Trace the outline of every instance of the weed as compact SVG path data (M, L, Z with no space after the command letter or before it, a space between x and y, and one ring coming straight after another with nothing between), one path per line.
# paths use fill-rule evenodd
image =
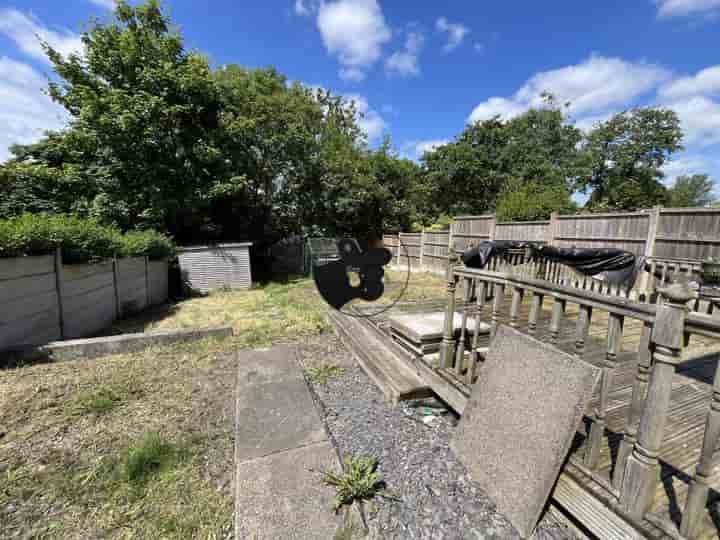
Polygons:
M94 390L82 393L78 396L70 410L71 414L81 415L86 414L101 414L109 412L123 400L113 388L104 385Z
M157 473L168 469L179 462L185 456L183 450L168 442L164 441L158 433L148 433L136 443L128 447L122 460L122 474L124 479L131 483L142 484L151 476Z
M331 378L341 375L345 371L341 367L333 365L324 364L322 366L314 368L306 368L304 372L309 381L315 384L325 385Z
M370 500L385 488L381 475L377 470L378 462L376 458L367 456L348 456L344 460L344 471L339 475L326 470L323 474L323 481L336 489L335 506L336 513L344 505L349 505L356 501Z

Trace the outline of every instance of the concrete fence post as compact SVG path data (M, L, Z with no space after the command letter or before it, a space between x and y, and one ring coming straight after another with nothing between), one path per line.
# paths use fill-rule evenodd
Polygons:
M555 244L555 239L557 234L556 230L558 217L558 212L551 212L550 220L546 237L546 243L551 246Z
M151 303L150 278L149 277L149 259L146 255L144 258L145 272L146 299L146 307L150 307Z
M493 213L489 223L489 241L494 241L495 239L496 234L497 218L495 213Z
M399 232L397 236L397 247L396 245L397 253L397 262L398 268L401 264L401 249L402 251L401 242L401 233Z
M60 336L61 340L65 338L64 318L62 294L62 259L61 248L59 247L55 249L54 261L55 283L57 296L58 314Z
M122 314L121 310L119 292L119 267L117 257L115 256L112 261L113 275L113 285L115 302L115 306L116 318L120 318Z
M425 235L424 226L421 230L420 237L420 247L419 266L419 270L421 271L425 271L424 264L424 251Z
M655 252L655 246L657 234L657 230L662 206L654 206L648 214L648 233L644 248L644 256L646 259L653 256ZM649 276L648 272L643 271L641 281L639 285L639 290L649 294Z

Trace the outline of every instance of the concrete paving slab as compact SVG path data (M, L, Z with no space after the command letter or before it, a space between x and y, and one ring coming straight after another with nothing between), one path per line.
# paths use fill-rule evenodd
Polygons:
M445 315L444 312L432 312L430 313L424 313L395 315L388 317L390 323L393 330L402 334L415 343L438 341L442 339ZM454 330L456 335L460 334L461 329L462 315L456 311L453 318ZM475 324L475 317L467 317L466 332L471 335L474 332ZM479 328L480 333L489 333L491 328L487 323L481 322Z
M327 469L337 471L339 467L335 451L329 442L321 442L255 459L237 464L236 497L236 538L246 540L275 540L279 539L298 540L331 540L342 523L342 518L335 515L333 509L334 491L321 481L321 471Z
M243 351L238 354L239 369L236 418L236 461L239 462L258 457L327 440L327 434L313 402L292 349L288 347L277 347L264 351Z
M524 538L530 537L535 527L569 450L573 438L599 379L600 370L578 358L503 325L498 330L479 372L479 376L450 445L459 458L468 468L472 477L494 500L499 511L505 515Z

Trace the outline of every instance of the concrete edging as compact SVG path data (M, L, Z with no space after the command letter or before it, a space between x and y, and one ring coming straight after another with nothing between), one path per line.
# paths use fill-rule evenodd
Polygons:
M37 361L42 359L59 360L73 360L83 358L96 358L110 355L137 352L153 346L166 345L182 342L195 341L210 337L225 338L233 335L232 327L227 326L218 327L152 331L153 332L123 334L85 339L80 339L51 342L45 345L37 347L29 347L5 352L0 354L0 365L5 361Z

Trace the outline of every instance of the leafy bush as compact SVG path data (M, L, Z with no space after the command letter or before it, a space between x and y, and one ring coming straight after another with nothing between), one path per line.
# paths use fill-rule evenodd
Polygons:
M174 255L174 246L170 239L161 234L152 231L132 232L124 235L115 227L103 225L96 220L67 215L23 214L23 215L5 220L0 220L0 258L51 254L57 247L61 247L62 259L65 264L73 264L95 262L116 256L148 256L152 258L168 257Z
M152 259L172 258L175 254L175 247L171 239L159 232L147 230L149 231L131 231L122 236L122 243L119 255L125 257L135 257L146 256Z

